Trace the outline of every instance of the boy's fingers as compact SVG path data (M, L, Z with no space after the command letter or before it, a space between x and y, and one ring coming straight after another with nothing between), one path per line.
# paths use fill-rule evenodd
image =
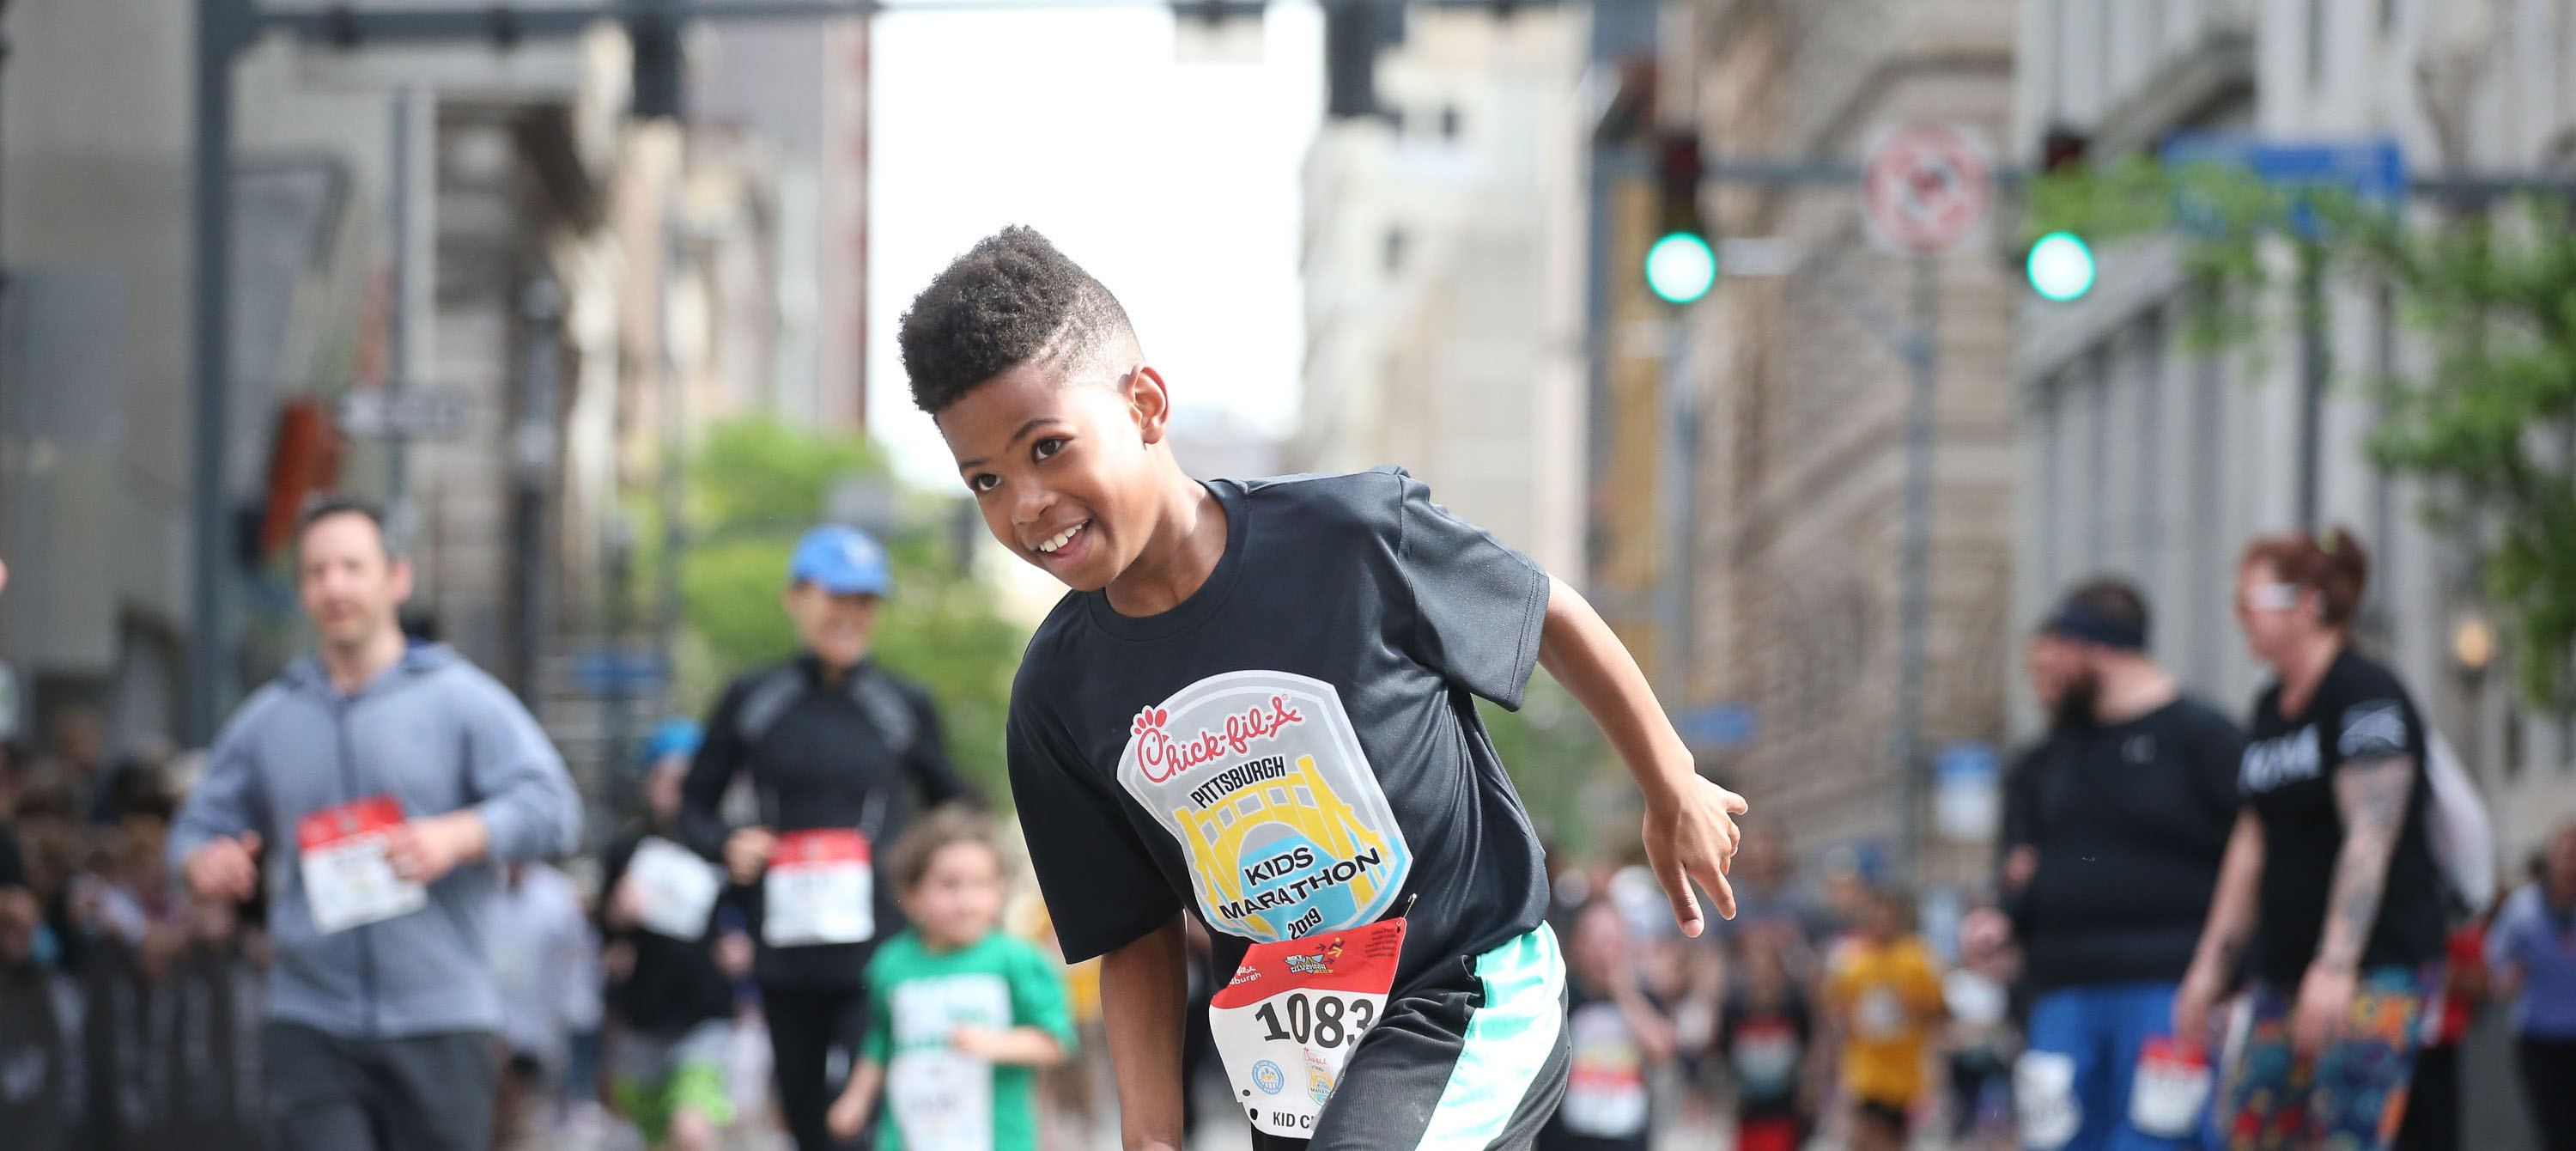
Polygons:
M1736 901L1729 881L1721 868L1711 869L1716 873L1699 876L1700 884L1709 891L1720 915L1725 919L1732 920L1737 910Z
M1749 807L1746 800L1740 794L1729 791L1725 791L1724 809L1731 815L1743 815L1749 813Z
M1695 938L1701 933L1705 922L1685 870L1677 866L1658 872L1658 878L1666 890L1671 902L1676 921L1685 936Z

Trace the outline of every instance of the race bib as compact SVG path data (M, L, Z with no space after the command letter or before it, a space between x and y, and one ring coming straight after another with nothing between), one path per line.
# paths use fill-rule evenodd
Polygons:
M993 1066L987 1061L952 1049L920 1048L897 1052L889 1062L885 1079L888 1111L910 1151L991 1151L993 1144Z
M386 852L391 831L405 821L400 804L391 795L377 795L314 811L300 819L297 828L299 862L309 914L317 932L327 934L408 914L427 906L425 886L397 877Z
M1261 942L1278 942L1366 925L1388 913L1409 871L1411 854L1335 688L1323 681L1279 671L1247 670L1206 678L1136 715L1117 771L1123 788L1177 840L1191 868L1195 900L1211 928Z
M2170 1039L2159 1038L2146 1041L2137 1064L2130 1103L2130 1122L2140 1133L2161 1138L2183 1138L2196 1132L2212 1086L2212 1072L2204 1056Z
M714 865L679 845L658 837L646 837L637 844L622 881L634 885L639 905L638 923L646 930L692 943L703 937L722 886L722 875Z
M1574 1010L1568 1021L1572 1068L1559 1113L1564 1125L1575 1134L1605 1139L1628 1139L1644 1132L1649 1117L1649 1097L1641 1049L1615 1003L1590 1003Z
M1855 1028L1863 1038L1875 1041L1890 1041L1901 1037L1906 1031L1908 1012L1893 988L1883 985L1868 987L1861 995L1854 1011Z
M1228 986L1215 993L1209 1010L1212 1032L1230 1082L1256 1131L1287 1138L1310 1139L1319 1114L1331 1097L1353 1046L1381 1016L1396 970L1406 923L1398 918L1297 941L1257 944L1250 948Z
M2015 1108L2023 1144L2034 1151L2053 1151L2070 1142L2082 1126L2083 1110L2075 1092L2075 1061L2070 1055L2033 1049L2022 1054L2014 1067L2013 1086Z
M763 940L773 947L860 943L873 937L873 880L870 845L855 829L837 828L780 833L764 879Z

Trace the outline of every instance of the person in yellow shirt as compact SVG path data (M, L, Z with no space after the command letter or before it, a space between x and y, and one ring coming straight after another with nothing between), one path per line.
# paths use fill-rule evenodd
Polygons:
M1853 1142L1856 1151L1901 1151L1907 1142L1910 1110L1928 1092L1926 1070L1928 1047L1945 1012L1938 966L1923 938L1912 932L1910 901L1899 892L1883 888L1871 890L1864 900L1860 930L1838 947L1829 964L1824 995L1840 1045L1842 1088L1854 1111Z

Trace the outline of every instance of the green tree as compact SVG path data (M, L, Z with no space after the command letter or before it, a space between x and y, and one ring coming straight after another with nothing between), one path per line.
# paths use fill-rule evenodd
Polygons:
M1521 709L1515 713L1479 699L1478 706L1496 750L1542 835L1564 849L1578 852L1588 847L1592 831L1589 782L1602 772L1607 750L1596 726L1577 701L1544 671L1534 672Z
M681 665L682 697L702 713L714 690L735 675L793 652L796 635L780 604L788 558L796 538L816 522L834 484L857 481L899 491L883 456L861 437L827 435L762 417L716 425L687 465L686 510L691 541L681 561L681 593L689 646ZM1002 734L1011 680L1028 635L996 612L994 590L961 566L952 533L958 500L907 492L900 497L900 526L886 540L896 585L881 617L874 653L888 668L924 684L938 702L951 752L961 771L997 803L1007 803Z
M2520 688L2535 705L2564 714L2576 710L2576 235L2564 200L2505 199L2432 213L2393 210L2335 193L2266 187L2245 174L2206 167L2171 171L2140 159L2104 170L2048 177L2033 187L2032 235L2064 228L2105 240L2176 229L2186 237L2185 264L2195 282L2194 332L2209 346L2244 346L2261 330L2262 302L2290 275L2387 286L2435 352L2422 368L2366 381L2382 405L2370 449L2379 466L2427 481L2427 519L2473 553L2484 600L2504 617Z

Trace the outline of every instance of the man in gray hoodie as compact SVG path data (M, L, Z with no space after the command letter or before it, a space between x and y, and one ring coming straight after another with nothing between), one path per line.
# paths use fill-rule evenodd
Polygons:
M261 1052L277 1151L478 1151L489 1144L496 1069L491 1038L503 1015L484 940L501 864L569 852L579 840L580 806L559 755L511 692L444 646L408 643L395 614L412 589L412 569L387 539L381 514L361 502L331 501L309 511L297 527L298 593L320 639L319 649L254 694L231 718L169 836L169 863L201 897L245 901L266 881L275 958Z

